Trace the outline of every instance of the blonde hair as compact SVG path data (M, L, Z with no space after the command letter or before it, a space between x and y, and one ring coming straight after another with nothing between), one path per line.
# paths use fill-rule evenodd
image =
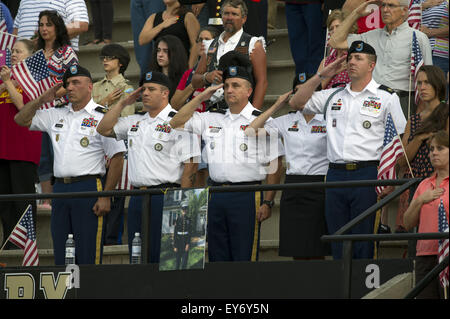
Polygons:
M338 20L340 20L342 23L348 15L348 13L339 9L334 9L336 10L332 10L328 16L326 23L327 29L329 29L333 21ZM352 26L349 32L350 33L357 33L358 29L358 26L356 22L352 25Z

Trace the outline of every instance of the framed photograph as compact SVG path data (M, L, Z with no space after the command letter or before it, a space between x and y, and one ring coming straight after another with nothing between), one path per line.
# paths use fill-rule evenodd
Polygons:
M162 221L160 259L159 268L160 271L195 269L203 269L205 261L205 251L208 201L209 193L205 187L200 189L178 190L168 191L164 196L163 217Z

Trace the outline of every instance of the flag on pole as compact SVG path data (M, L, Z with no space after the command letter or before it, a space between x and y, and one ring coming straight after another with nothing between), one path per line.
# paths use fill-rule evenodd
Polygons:
M53 82L50 75L46 59L42 50L40 50L36 53L12 67L12 74L24 91L32 100L36 99L46 91L51 88Z
M388 113L387 119L385 127L385 133L383 143L383 147L379 165L377 179L381 180L396 179L395 169L395 165L398 158L403 154L403 150L400 138L397 131L390 113ZM377 194L380 194L385 187L386 186L377 186L376 189Z
M407 20L410 27L419 30L421 25L422 19L422 9L421 5L422 1L420 0L411 0L409 6L409 12Z
M415 98L415 102L417 106L418 105L420 100L419 93L417 89L417 78L418 72L421 66L424 64L423 57L420 47L418 43L415 31L413 33L412 45L411 60L411 73L413 77L414 81Z
M23 266L38 266L39 262L39 258L37 250L36 239L36 234L33 222L32 210L32 206L28 205L27 209L17 224L9 237L9 241L24 250Z
M449 232L449 225L446 216L446 212L444 206L443 201L441 198L440 203L438 210L438 228L439 232ZM448 256L449 252L449 238L439 240L438 257L439 263ZM441 284L444 288L449 285L449 268L448 266L443 270L439 273L439 279Z
M7 49L12 50L12 48L17 38L17 36L6 32L4 31L0 31L0 50L5 50Z

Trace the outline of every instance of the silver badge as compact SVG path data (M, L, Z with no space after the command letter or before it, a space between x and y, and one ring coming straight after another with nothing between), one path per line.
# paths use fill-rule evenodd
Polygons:
M154 149L157 151L161 151L163 148L162 144L158 143L156 145L155 143Z
M366 121L363 122L363 126L365 129L369 129L371 126L371 122L366 120Z
M240 150L244 152L248 149L248 148L247 144L243 143L240 145Z

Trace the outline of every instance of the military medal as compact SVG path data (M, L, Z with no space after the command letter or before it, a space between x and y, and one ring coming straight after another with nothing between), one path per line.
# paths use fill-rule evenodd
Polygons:
M130 139L129 142L129 146L132 147L132 143L133 145L132 140L133 139Z
M247 144L243 143L240 145L240 150L244 152L248 149L248 148Z
M162 144L158 143L156 145L155 143L154 149L157 151L161 151L163 148Z
M366 121L363 122L363 126L365 129L369 129L371 126L371 122L366 120Z
M80 145L83 147L87 147L89 144L89 139L87 137L83 137L80 141Z
M336 123L337 125L336 121L337 123L336 119L333 119L332 123L332 127L336 127Z
M56 134L55 139L57 143L59 140L60 135L58 134Z

